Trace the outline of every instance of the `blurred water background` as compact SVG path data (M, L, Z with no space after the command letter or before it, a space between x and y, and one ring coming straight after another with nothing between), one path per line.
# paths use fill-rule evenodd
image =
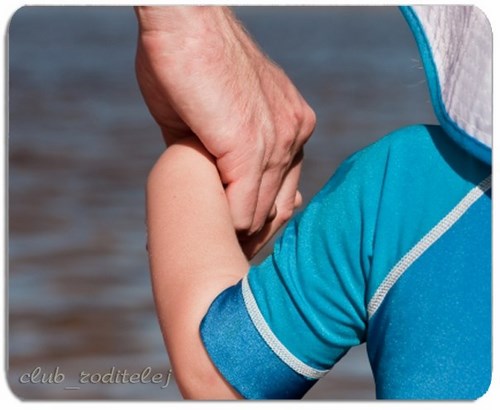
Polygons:
M9 164L8 311L8 379L14 394L27 399L113 399L180 400L174 377L163 390L170 367L154 312L145 248L144 184L148 171L165 146L137 88L134 72L136 21L131 7L44 7L24 7L14 15L8 33L9 92L8 133ZM423 72L413 38L397 7L239 7L234 10L259 44L286 71L318 115L317 130L307 146L301 188L306 203L346 156L394 129L412 123L435 123ZM374 388L363 345L354 349L306 395L307 399L374 399ZM138 373L151 366L151 372L163 374L163 383L81 383L81 372L103 375L113 369ZM22 383L37 366L41 372L65 374L61 383ZM259 260L269 252L269 247L255 259Z

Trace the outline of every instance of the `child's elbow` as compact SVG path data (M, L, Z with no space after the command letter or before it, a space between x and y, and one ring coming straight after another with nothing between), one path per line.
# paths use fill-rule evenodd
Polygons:
M207 168L207 163L210 163L210 169L215 167L213 158L208 153L197 139L193 138L185 138L167 148L158 159L150 171L147 180L147 191L158 189L160 186L163 190L167 186L177 189L192 178L190 168L197 169L203 167Z
M179 388L180 392L184 399L193 400L226 400L243 399L222 377L218 372L212 369L206 369L202 372L198 363L197 367L190 370L185 368L176 372L176 381Z

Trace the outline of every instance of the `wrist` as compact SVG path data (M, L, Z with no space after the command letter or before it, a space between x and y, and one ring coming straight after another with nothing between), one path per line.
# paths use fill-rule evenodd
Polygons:
M218 20L226 16L231 13L228 7L216 6L135 6L134 8L139 26L140 32L149 32L176 33L183 32L192 34L198 29L208 25L208 26L216 24Z

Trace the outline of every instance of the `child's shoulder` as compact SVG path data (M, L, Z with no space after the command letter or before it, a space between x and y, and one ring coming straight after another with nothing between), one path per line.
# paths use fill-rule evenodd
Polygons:
M434 125L422 125L409 125L393 131L382 137L375 142L361 149L353 154L345 160L341 167L353 167L361 170L365 168L373 168L379 166L387 167L387 161L394 162L403 163L410 160L415 161L417 157L423 156L429 159L429 154L433 152L437 152L436 141L443 145L451 144L441 127Z
M491 171L490 167L477 159L464 150L450 138L439 125L411 125L395 130L384 137L353 155L348 161L355 161L357 169L362 172L368 169L384 168L386 175L391 173L393 177L401 179L410 179L414 182L419 179L426 184L430 177L439 179L440 174L446 179L453 175L460 178L477 182Z
M433 125L411 125L393 131L371 144L354 153L342 163L336 172L338 181L338 174L342 175L342 180L354 181L360 180L364 186L366 179L376 180L382 183L382 179L392 175L404 178L409 173L413 173L418 168L420 172L427 168L432 168L434 163L443 161L440 151L451 144L441 127Z
M361 157L375 157L379 158L389 154L397 157L401 159L407 157L413 157L424 154L427 155L433 152L438 152L441 147L454 144L446 135L442 128L436 125L427 125L419 124L406 126L391 132L374 143L368 146L359 152Z
M372 198L372 202L383 193L395 197L400 204L402 195L412 201L416 198L443 195L443 189L459 191L457 196L479 183L491 172L491 168L466 152L451 139L439 125L411 125L394 131L370 145L357 152L342 163L325 187L324 194L335 192L338 197L338 187L343 186L347 196L355 190L363 197Z

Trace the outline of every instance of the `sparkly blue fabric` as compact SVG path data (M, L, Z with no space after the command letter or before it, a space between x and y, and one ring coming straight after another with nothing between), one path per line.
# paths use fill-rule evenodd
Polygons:
M450 140L439 126L411 126L396 131L357 153L343 163L334 175L301 213L290 222L277 242L273 252L262 264L252 267L248 275L249 283L262 314L278 338L302 361L313 367L323 369L331 368L353 346L366 341L367 312L366 305L394 265L425 235L475 186L491 173L491 168L470 155Z
M301 398L314 384L317 380L306 378L298 374L282 362L270 349L257 331L250 318L244 304L241 288L241 281L238 284L227 289L220 294L211 306L209 312L203 320L200 329L202 340L213 362L224 377L245 399L294 399Z
M381 341L386 340L379 319L375 325L368 319L367 306L370 300L395 264L458 204L467 193L491 173L491 167L469 154L456 144L437 126L410 126L397 131L357 153L346 161L305 209L288 224L271 255L261 265L252 267L248 274L248 283L261 314L275 336L298 360L316 369L328 369L335 365L352 346L368 341L371 348L380 351ZM226 379L246 397L271 398L300 397L313 382L294 373L274 354L255 328L244 308L239 287L221 293L207 313L202 330L203 340L212 359ZM406 384L407 393L383 387L390 384L393 376L404 380L405 374L396 370L402 366L411 373L411 362L421 381L426 379L426 368L419 365L420 353L409 357L404 354L391 358L378 353L371 356L377 387L381 397L408 397L431 398L422 381L418 389ZM474 213L466 220L468 232L456 239L464 241L461 248L456 244L435 256L434 264L441 260L443 270L436 270L434 274L443 275L453 255L453 246L460 252L470 252L459 256L461 261L473 260L480 284L490 273L490 265L483 263L491 253L489 241L472 250L473 222L482 217L478 228L488 233L491 222L487 210L481 214ZM404 307L404 302L418 296L431 307L435 297L410 282L406 288L407 294L391 305L393 311ZM464 323L463 334L469 333L468 322L451 315L442 319L433 310L429 323L444 330ZM422 341L429 337L427 355L433 356L432 334L421 328ZM480 365L482 379L489 379L490 367ZM464 285L463 280L460 285L450 288L450 297ZM398 341L397 346L412 345L404 337ZM382 312L391 301L389 296L381 306ZM449 343L455 343L456 333L450 333ZM467 384L471 381L464 375L458 382ZM488 321L491 317L486 304L484 310ZM466 353L474 361L474 351ZM484 341L486 346L490 340L486 334ZM481 252L482 259L475 258ZM406 337L413 338L409 331Z
M368 352L375 378L378 398L407 399L477 399L486 392L490 384L491 370L491 198L485 194L456 224L410 267L390 291L385 301L370 321L368 336Z

